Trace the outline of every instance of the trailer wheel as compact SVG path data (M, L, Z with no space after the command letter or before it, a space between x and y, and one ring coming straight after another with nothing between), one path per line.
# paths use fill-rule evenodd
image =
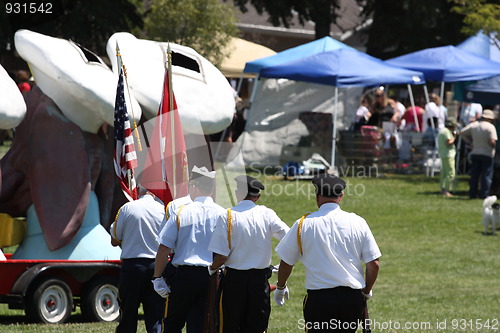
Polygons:
M59 324L68 321L72 310L72 292L66 283L61 280L53 278L43 280L31 290L28 294L25 312L27 316L31 321L49 324Z
M107 277L99 277L91 282L85 289L82 294L81 310L83 315L88 321L107 322L116 321L119 317L120 313L118 299L118 283L115 278Z

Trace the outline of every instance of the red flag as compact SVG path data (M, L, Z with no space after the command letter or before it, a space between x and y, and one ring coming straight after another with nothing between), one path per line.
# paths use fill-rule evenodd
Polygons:
M185 142L177 106L173 92L170 87L169 73L166 69L164 82L163 95L150 142L149 152L147 158L141 182L142 185L162 200L165 205L173 199L188 195L188 165Z
M114 164L115 172L120 182L121 187L125 195L129 201L136 200L138 197L137 189L133 169L138 166L133 137L127 110L124 92L124 78L123 71L120 70L119 78L115 103L114 120L114 137L115 145Z

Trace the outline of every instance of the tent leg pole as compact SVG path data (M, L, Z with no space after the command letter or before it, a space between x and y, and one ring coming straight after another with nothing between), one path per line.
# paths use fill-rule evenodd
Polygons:
M244 76L242 72L242 75L241 75L239 80L238 83L236 90L237 95L239 96L240 91L241 89L242 83L244 79Z
M444 105L444 96L445 82L443 81L441 82L440 97L441 105L438 106Z
M333 112L334 112L332 119L333 119L332 142L332 148L331 165L331 169L332 167L334 171L336 166L335 162L336 144L336 121L338 110L338 87L335 87L334 104L334 108Z
M417 117L415 105L414 98L412 91L411 85L409 83L407 86L408 88L410 100L411 105L414 112L414 119L416 127L417 132L420 132L420 125L418 121L418 117Z
M250 97L248 110L250 110L254 100L257 89L259 84L260 78L260 74L256 74L258 75L255 78L255 82L253 86L252 92Z
M433 117L431 117L431 125L433 132L435 146L432 152L432 163L430 171L430 177L434 177L434 166L436 159L437 141L437 137L435 134L435 130L436 130L434 122ZM424 88L424 92L426 101L426 105L430 103L429 93L428 92L427 86L425 83Z

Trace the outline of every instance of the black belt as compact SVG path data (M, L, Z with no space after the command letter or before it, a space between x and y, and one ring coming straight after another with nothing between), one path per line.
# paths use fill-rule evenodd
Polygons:
M125 258L120 260L124 263L142 263L147 262L145 263L150 263L155 261L155 258Z
M208 272L207 266L203 266L187 265L180 265L176 268L184 270L203 270L207 272Z
M253 275L258 276L263 275L267 277L268 280L272 275L272 270L270 267L262 269L252 269L242 270L234 269L226 266L226 270L232 274L236 274Z
M229 271L242 272L256 272L254 273L263 272L267 272L268 268L260 269L236 269L228 267L225 268Z
M361 292L361 289L354 289L350 287L343 286L340 286L332 288L317 289L311 290L313 289L307 289L307 292L311 294L327 292L332 291L337 291L341 290L357 292Z

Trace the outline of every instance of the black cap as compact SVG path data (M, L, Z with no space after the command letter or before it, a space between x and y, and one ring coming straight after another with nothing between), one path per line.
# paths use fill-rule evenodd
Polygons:
M312 181L313 185L315 186L316 194L327 197L339 197L342 193L346 186L345 181L340 178L336 176L324 173L313 178Z
M237 191L242 192L246 192L251 195L258 195L260 191L265 189L264 185L258 180L256 178L249 176L243 175L241 175L234 178L237 184Z

